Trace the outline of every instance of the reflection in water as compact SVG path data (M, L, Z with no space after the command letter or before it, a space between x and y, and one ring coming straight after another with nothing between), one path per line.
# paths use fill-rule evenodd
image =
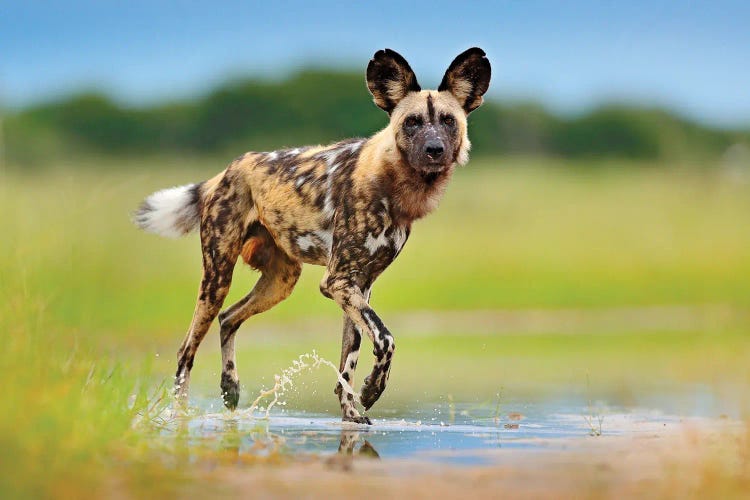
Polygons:
M219 447L226 452L230 452L239 456L242 439L239 431L238 422L236 419L226 419L223 423L223 432Z
M372 427L342 424L339 417L311 413L287 411L275 414L269 419L257 419L239 412L200 413L178 416L171 414L142 422L155 433L148 445L167 451L170 462L177 464L209 457L241 463L259 463L284 460L320 458L345 468L357 457L406 458L461 464L482 464L491 461L486 452L502 446L507 449L564 446L572 440L588 437L592 430L588 423L605 417L603 410L592 411L591 406L566 406L560 402L534 405L508 402L500 413L494 406L486 408L483 413L468 404L456 404L455 409L433 406L419 412L420 420L401 419L396 416L377 420ZM644 409L607 407L602 433L612 435L653 433L685 422L685 417Z
M378 453L369 441L362 439L363 442L359 449L355 452L354 448L360 440L360 432L355 430L348 430L342 429L340 439L338 450L338 453L342 455L357 455L372 458L380 458Z
M178 464L217 452L221 454L222 459L247 461L250 457L263 458L283 456L292 456L294 452L307 448L309 452L327 454L335 452L334 456L351 459L355 457L380 458L380 455L371 442L364 437L370 435L368 430L347 428L340 429L340 433L337 437L333 428L315 429L299 429L299 424L293 425L271 427L269 421L258 422L241 418L228 418L224 415L212 415L192 416L183 415L173 418L172 422L158 429L162 437L172 436L171 451ZM337 441L338 449L333 447Z

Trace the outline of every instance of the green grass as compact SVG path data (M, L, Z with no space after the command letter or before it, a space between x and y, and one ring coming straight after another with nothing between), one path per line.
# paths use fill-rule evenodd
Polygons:
M594 392L610 399L694 384L708 384L727 396L737 388L747 394L750 345L747 335L750 294L750 184L731 181L715 170L611 164L585 169L559 162L500 158L479 160L459 170L438 212L416 224L404 252L375 285L373 303L384 318L416 310L553 309L599 310L616 307L723 304L733 316L680 332L631 332L627 323L613 333L475 335L469 321L465 331L439 331L427 336L396 331L398 349L388 392L375 410L452 396L458 401L491 400L500 388L513 397L544 397L564 387L572 394L585 390L587 374ZM134 493L179 492L188 473L155 456L131 424L133 415L151 406L158 383L172 375L175 351L188 324L200 275L200 253L196 235L175 242L139 232L129 223L128 214L150 192L168 186L204 179L222 168L221 163L150 161L142 163L104 163L46 170L42 176L9 170L0 177L0 228L5 244L0 246L0 329L4 408L0 416L0 496L91 496L116 490ZM322 268L307 268L293 296L274 310L250 321L240 334L239 370L245 389L243 402L297 355L316 347L327 359L338 360L339 331L305 337L303 332L256 341L252 333L269 325L297 325L311 318L340 318L340 311L317 291ZM218 383L218 340L210 334L196 360L194 389L200 394L213 395ZM332 377L322 371L305 379L307 390L290 397L290 404L320 410L333 408ZM248 269L238 266L230 302L245 294L257 276ZM358 380L363 378L369 362L365 353Z
M729 183L718 175L689 170L608 168L604 171L545 168L536 162L482 161L459 171L438 212L416 223L406 250L381 278L374 289L374 301L383 312L423 309L599 307L683 303L749 303L750 286L750 232L740 230L750 219L750 185ZM187 325L200 275L200 245L195 234L183 240L167 240L136 231L127 216L148 193L166 186L204 179L222 167L218 164L183 171L175 169L127 172L107 165L95 172L90 170L52 172L43 177L8 176L1 206L7 215L0 223L0 230L14 244L0 248L0 277L20 273L25 287L39 292L48 300L48 313L57 325L153 338L153 330L170 337ZM319 295L317 284L323 269L308 267L292 299L267 315L269 320L332 314L336 307ZM231 300L236 300L250 289L256 275L242 265L237 270Z

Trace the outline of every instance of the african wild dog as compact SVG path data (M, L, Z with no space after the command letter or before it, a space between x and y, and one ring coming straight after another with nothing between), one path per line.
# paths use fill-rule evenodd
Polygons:
M344 310L344 321L340 373L352 385L363 332L374 344L375 363L361 390L361 404L368 410L384 392L395 347L393 337L369 304L371 285L399 253L409 236L412 222L435 209L456 166L468 162L467 114L480 106L490 83L491 67L483 50L473 47L456 57L446 72L437 91L422 91L406 59L390 49L377 51L366 70L367 85L377 105L390 115L389 126L367 139L350 139L326 146L303 147L263 153L247 153L234 160L224 171L206 182L163 190L147 197L135 215L135 222L143 229L167 236L179 236L199 227L203 257L203 276L191 325L179 351L174 393L179 403L187 402L189 378L196 351L215 317L219 317L222 354L221 388L225 405L232 410L238 405L239 387L233 340L239 326L252 315L268 310L288 296L298 280L303 263L327 266L319 290ZM233 269L239 256L262 275L246 297L219 314L231 283ZM368 417L359 415L352 396L338 383L335 389L345 420L370 424Z

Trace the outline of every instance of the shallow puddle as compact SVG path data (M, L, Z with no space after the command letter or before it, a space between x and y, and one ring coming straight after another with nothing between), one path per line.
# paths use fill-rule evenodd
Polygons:
M275 453L292 456L349 454L387 459L402 459L470 465L489 464L501 459L502 455L492 451L507 449L557 450L580 446L587 440L610 436L658 437L688 423L703 427L719 421L698 417L687 418L647 409L638 409L568 406L555 403L511 405L501 412L491 408L460 404L411 409L409 418L394 411L393 417L373 419L373 426L342 423L339 418L330 415L284 410L274 410L266 420L261 411L252 415L247 410L214 412L197 409L194 415L166 419L159 432L163 438L177 437L195 449L230 450L238 453L262 456Z
M558 398L538 399L518 399L503 397L498 393L495 399L479 403L454 402L453 395L438 403L412 402L391 407L379 407L371 426L341 422L339 414L318 413L289 408L286 397L305 385L302 376L321 367L330 368L348 391L353 391L339 375L336 366L313 352L301 355L276 376L272 388L260 391L249 407L232 412L225 410L216 399L194 395L191 401L194 405L186 416L168 411L153 421L157 436L153 444L178 449L197 459L207 452L230 452L230 456L251 460L255 458L294 458L334 456L338 454L417 462L441 462L456 465L486 465L508 458L508 451L521 450L537 452L578 449L595 440L612 437L641 438L657 438L689 428L707 429L734 424L738 411L710 387L701 385L673 387L665 392L644 392L636 398L629 392L627 403L613 393L603 401L591 401L561 386Z

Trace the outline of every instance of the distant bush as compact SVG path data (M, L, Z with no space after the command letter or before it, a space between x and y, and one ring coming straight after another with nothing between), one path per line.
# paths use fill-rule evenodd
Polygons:
M26 164L86 154L122 156L161 153L212 154L233 155L246 150L263 150L308 143L323 143L351 136L367 136L387 124L386 116L373 105L361 74L307 70L280 82L253 79L229 82L203 97L149 107L135 108L119 105L105 95L88 93L30 107L4 119L6 158L12 162ZM717 130L688 121L662 110L617 106L604 106L579 116L563 118L553 115L537 104L527 103L509 105L490 100L469 118L474 152L481 154L536 154L580 158L596 156L639 159L716 158L735 142L750 142L750 132Z
M659 128L654 126L642 112L624 109L603 108L573 120L557 124L550 139L553 150L565 156L614 156L639 159L656 158L660 153L660 145Z

